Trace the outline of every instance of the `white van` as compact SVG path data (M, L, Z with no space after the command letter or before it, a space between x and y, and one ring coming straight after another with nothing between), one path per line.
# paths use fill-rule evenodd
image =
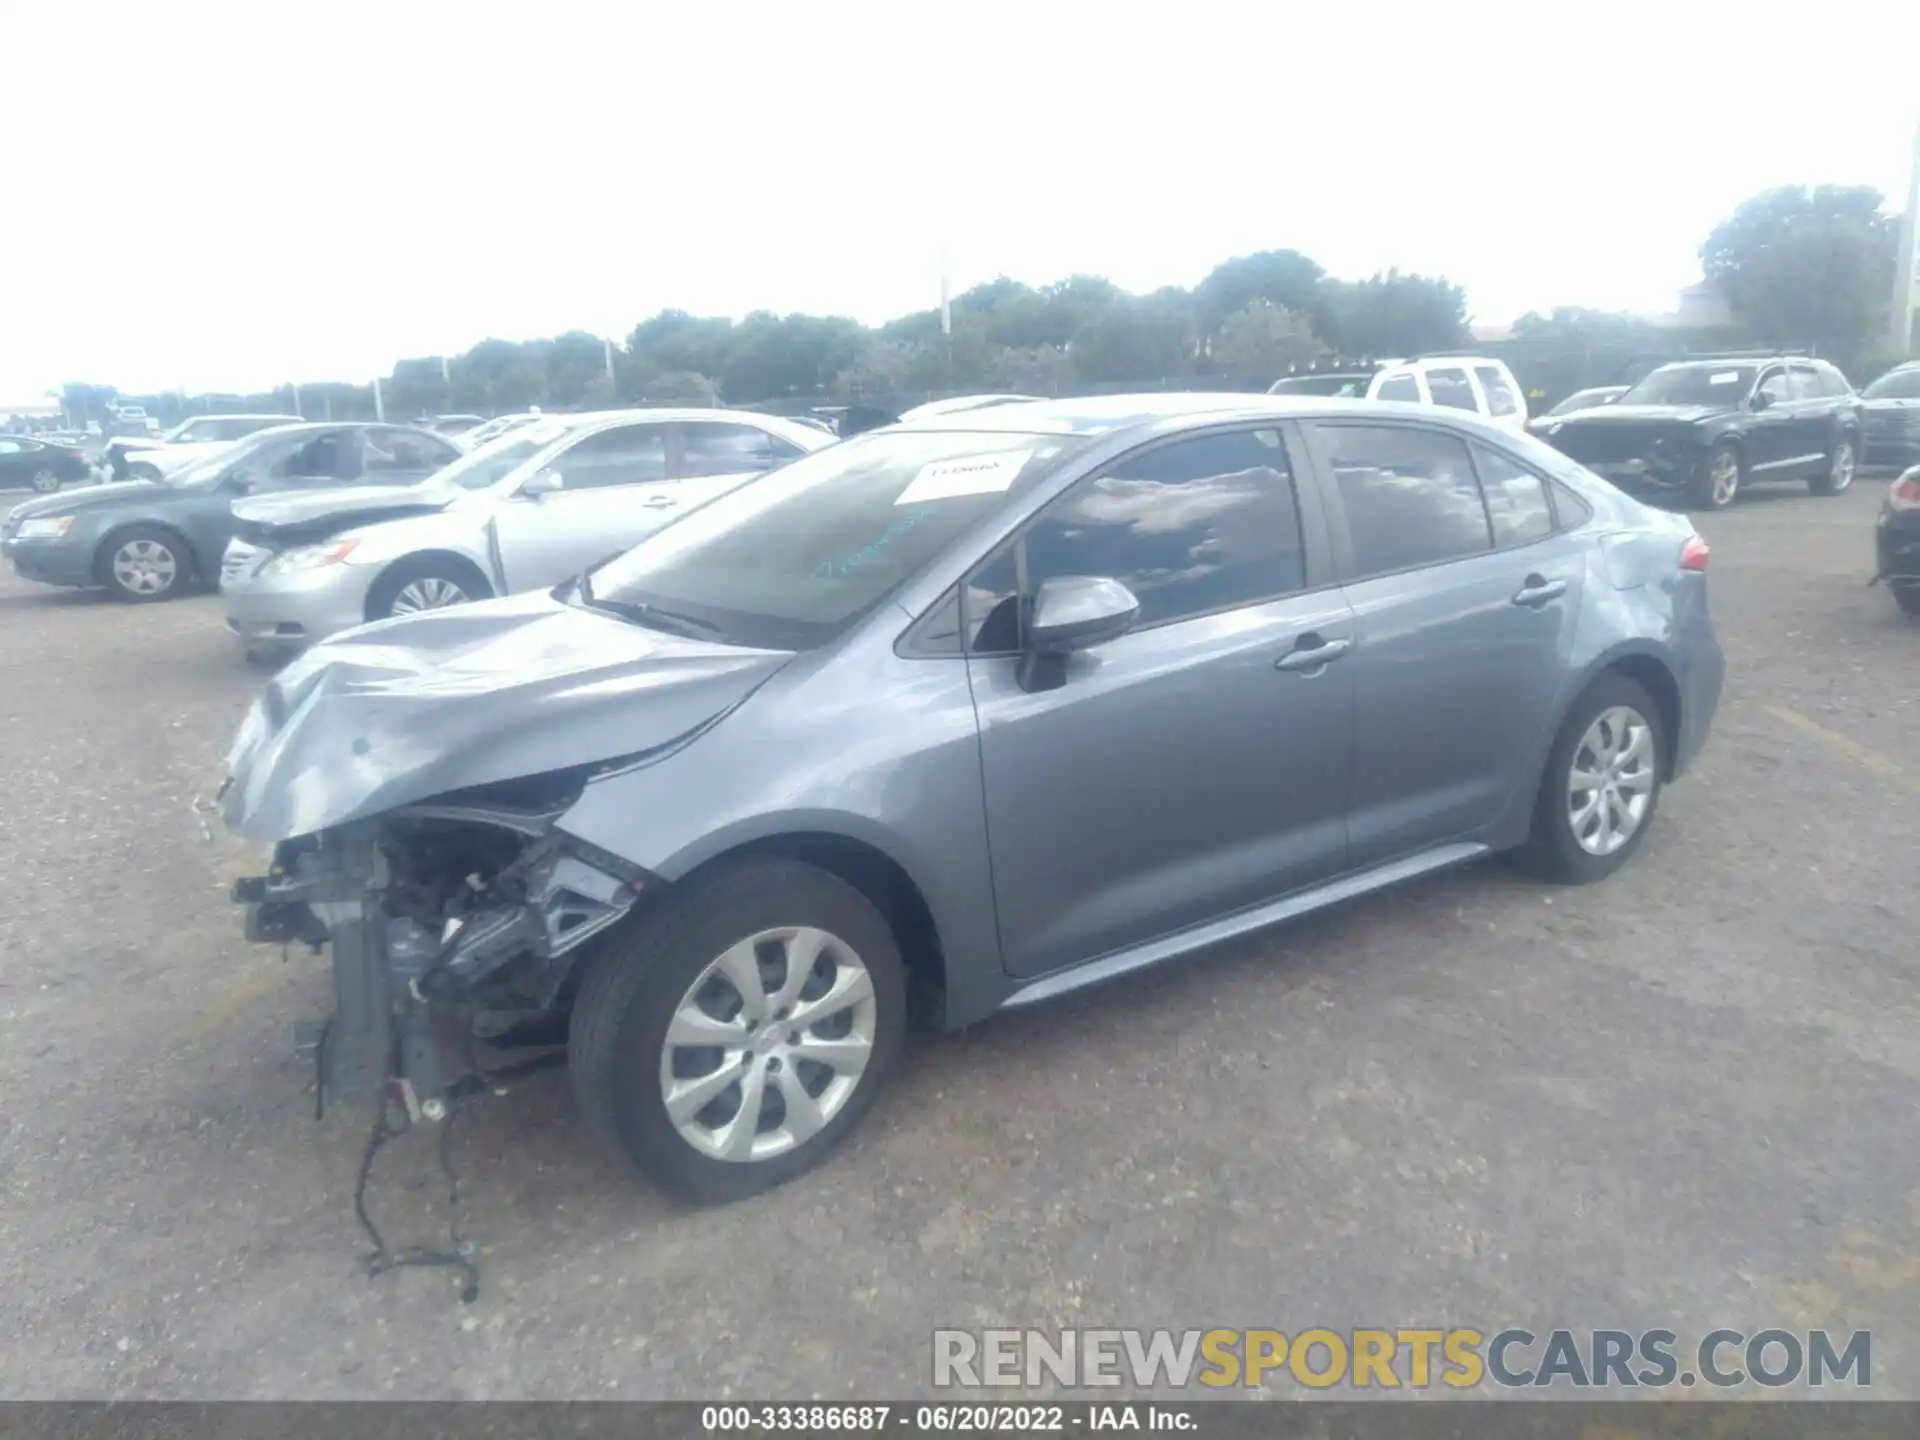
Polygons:
M1461 355L1447 355L1386 362L1371 380L1366 398L1443 406L1470 411L1497 425L1524 432L1528 416L1524 394L1508 367L1498 359Z

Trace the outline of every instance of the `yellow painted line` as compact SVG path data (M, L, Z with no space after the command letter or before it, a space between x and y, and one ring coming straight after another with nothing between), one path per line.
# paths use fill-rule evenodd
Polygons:
M1883 778L1899 780L1904 777L1903 767L1891 757L1822 726L1798 712L1783 706L1768 704L1763 707L1770 716L1850 759L1867 771Z

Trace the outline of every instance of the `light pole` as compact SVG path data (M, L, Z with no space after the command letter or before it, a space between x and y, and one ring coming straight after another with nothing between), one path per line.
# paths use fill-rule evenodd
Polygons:
M1916 245L1920 238L1920 124L1915 130L1910 179L1906 204L1901 218L1888 337L1895 355L1908 355L1912 340L1912 325L1917 262Z

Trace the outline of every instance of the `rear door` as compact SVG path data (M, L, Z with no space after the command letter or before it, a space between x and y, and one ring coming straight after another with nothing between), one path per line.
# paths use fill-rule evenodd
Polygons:
M547 472L559 477L560 488L543 494L517 494L500 505L494 521L500 564L509 591L552 585L630 547L681 509L681 502L669 466L669 425L663 421L619 425L584 435L548 462Z
M1328 520L1336 566L1354 615L1354 743L1348 824L1351 863L1357 869L1473 834L1501 816L1539 738L1551 725L1583 588L1585 542L1556 526L1545 479L1506 453L1445 428L1416 423L1319 421L1308 436L1319 472L1329 478Z
M1829 456L1836 428L1834 421L1838 397L1823 375L1811 364L1789 365L1790 399L1788 403L1792 418L1790 455L1795 464L1781 468L1798 473L1824 469Z

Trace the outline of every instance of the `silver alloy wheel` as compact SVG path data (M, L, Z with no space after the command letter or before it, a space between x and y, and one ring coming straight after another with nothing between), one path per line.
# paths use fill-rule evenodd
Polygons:
M447 607L468 602L471 598L456 582L438 577L426 576L409 582L400 589L389 608L392 615L407 614Z
M1643 822L1652 798L1655 780L1655 754L1653 732L1646 718L1629 706L1613 706L1596 717L1573 752L1568 787L1568 816L1574 837L1584 851L1595 856L1609 856L1628 843Z
M173 552L163 543L150 539L135 539L125 543L115 551L111 560L111 571L117 583L129 593L145 596L156 596L164 593L172 587L178 575L178 562Z
M1854 446L1851 441L1841 441L1832 458L1829 474L1829 488L1831 493L1837 494L1845 491L1851 484L1856 466Z
M805 1143L832 1121L856 1092L871 1057L876 1035L877 1007L871 976L857 953L838 937L813 927L785 927L760 932L737 942L707 966L686 991L668 1025L660 1062L661 1097L679 1135L699 1153L722 1161L753 1162L784 1154Z
M1740 478L1738 457L1733 451L1723 449L1715 453L1711 460L1710 475L1713 501L1716 507L1722 507L1731 503L1737 494Z
M49 494L58 491L62 482L57 473L49 468L43 468L32 475L30 483L33 490L38 493Z

